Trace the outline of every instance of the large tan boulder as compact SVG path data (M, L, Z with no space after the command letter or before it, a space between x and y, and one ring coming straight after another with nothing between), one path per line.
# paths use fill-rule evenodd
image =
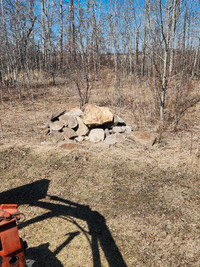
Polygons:
M92 126L96 125L96 126L111 122L113 121L113 115L111 111L110 111L108 107L100 107L92 104L88 104L85 108L84 112L84 116L83 120L84 124Z

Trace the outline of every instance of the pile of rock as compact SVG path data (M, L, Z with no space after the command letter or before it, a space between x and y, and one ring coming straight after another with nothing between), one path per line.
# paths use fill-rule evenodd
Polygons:
M86 140L93 142L98 142L102 141L110 145L115 144L119 138L122 133L130 134L132 130L131 126L126 126L125 122L118 116L113 114L107 107L100 107L92 104L88 104L83 111L77 108L72 109L68 112L64 110L57 112L51 115L50 119L43 128L47 129L46 135L50 137L53 142L57 142L67 140L67 141L72 140L79 142Z

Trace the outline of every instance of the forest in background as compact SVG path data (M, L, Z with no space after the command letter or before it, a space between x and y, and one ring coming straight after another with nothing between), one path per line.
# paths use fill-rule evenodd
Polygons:
M197 85L200 74L200 6L199 0L148 0L138 1L102 0L70 1L60 0L0 0L0 79L1 109L4 109L5 94L9 96L10 103L12 107L12 99L17 96L19 100L23 100L23 93L28 94L34 105L34 90L35 80L40 87L48 82L53 86L61 82L68 84L73 83L76 87L81 106L89 102L90 95L97 81L104 83L102 72L113 73L113 85L119 97L119 106L123 101L123 89L128 86L129 90L147 86L146 94L151 94L151 103L152 117L162 122L173 123L175 130L181 118L189 108L200 102L200 93ZM145 106L145 101L141 98L138 103Z

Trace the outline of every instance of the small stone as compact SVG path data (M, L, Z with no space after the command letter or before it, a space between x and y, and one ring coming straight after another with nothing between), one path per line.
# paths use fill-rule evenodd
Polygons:
M119 123L116 124L119 126L126 126L126 124L122 118L117 115L115 115L114 120L115 120Z
M116 126L125 126L126 125L123 119L119 117L119 116L115 114L113 120L113 127Z
M125 128L122 126L114 126L116 127L112 127L114 128L112 129L114 133L121 133L125 132Z
M110 134L112 135L107 136L104 141L105 143L109 145L113 145L117 143L116 136L114 134Z
M54 121L56 122L50 122L50 130L53 131L58 131L62 129L64 125L63 124L63 123L59 121Z
M104 140L104 138L105 134L103 129L102 129L96 128L98 129L92 129L90 132L89 136L89 140L92 142L99 142Z
M69 113L70 114L74 115L76 118L76 116L81 117L83 117L83 113L84 114L82 110L78 108L74 108L70 110Z
M81 118L77 116L76 118L78 123L78 128L76 132L78 136L84 136L88 134L89 133L89 129L83 122Z
M80 137L77 137L74 139L78 142L83 142L84 140L84 136L78 136Z
M65 139L69 139L77 137L77 134L73 129L66 127L64 128L63 129L63 135Z

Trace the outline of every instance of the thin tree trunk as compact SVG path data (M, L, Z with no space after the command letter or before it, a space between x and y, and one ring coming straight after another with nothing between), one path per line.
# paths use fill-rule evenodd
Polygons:
M60 67L62 70L63 62L63 0L60 0L60 15L59 13L60 17L60 34L59 38L60 54Z

